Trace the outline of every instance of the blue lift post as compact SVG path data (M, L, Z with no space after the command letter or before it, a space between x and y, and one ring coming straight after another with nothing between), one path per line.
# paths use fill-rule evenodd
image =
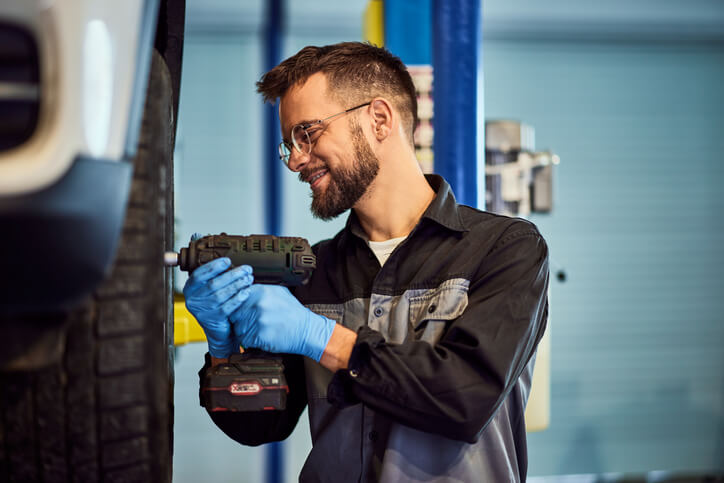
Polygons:
M484 151L483 123L482 104L482 82L479 82L481 40L481 0L433 0L433 85L434 115L433 119L434 135L433 142L435 171L449 181L459 202L475 207L482 207L484 196L479 200L478 192L484 193L484 175L480 176L478 170L484 171L484 156L479 158L479 154Z
M280 131L277 106L267 103L264 107L264 120L265 124L264 139L265 165L264 174L266 187L265 192L265 215L266 233L278 236L281 230L281 170L282 164L279 158L277 146L281 138ZM264 50L265 72L276 66L281 60L281 56L283 9L283 0L268 0L265 5Z
M406 65L433 64L434 136L433 142L434 156L434 171L444 177L450 184L459 202L475 207L483 207L486 198L478 193L484 194L484 152L481 53L482 31L481 14L482 0L384 0L384 27L385 47L400 58Z
M397 56L407 65L432 65L432 0L383 0L384 18L384 38L385 48Z
M265 128L264 139L265 167L264 171L265 181L265 215L266 233L279 236L281 229L281 170L282 164L279 158L277 146L281 138L277 106L267 103L264 107ZM268 0L266 4L264 38L264 46L265 72L276 66L281 60L283 9L283 0ZM284 475L283 456L283 443L275 442L266 445L265 455L266 483L282 483Z

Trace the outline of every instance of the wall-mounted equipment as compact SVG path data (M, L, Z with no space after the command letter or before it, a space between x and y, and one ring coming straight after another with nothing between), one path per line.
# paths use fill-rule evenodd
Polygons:
M531 213L549 213L553 207L553 167L561 162L559 157L549 151L535 152L535 131L533 127L520 122L504 120L486 121L486 160L485 165L486 183L486 210L492 212L512 216L526 217Z

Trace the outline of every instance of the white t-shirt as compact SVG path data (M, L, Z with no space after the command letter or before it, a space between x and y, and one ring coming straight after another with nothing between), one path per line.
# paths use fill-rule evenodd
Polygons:
M377 258L382 267L386 261L394 250L403 240L408 237L404 236L383 241L367 241L369 246Z

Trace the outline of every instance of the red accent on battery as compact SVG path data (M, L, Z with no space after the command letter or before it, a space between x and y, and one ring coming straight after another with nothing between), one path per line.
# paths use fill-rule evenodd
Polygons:
M287 385L269 386L259 386L262 388L258 391L253 393L235 393L231 390L233 385L241 383L235 383L228 387L214 387L202 388L202 391L228 391L235 395L242 396L249 395L253 395L257 394L263 390L276 390L283 389L287 393L289 393L289 389ZM246 382L242 384L258 384L256 383L252 383Z

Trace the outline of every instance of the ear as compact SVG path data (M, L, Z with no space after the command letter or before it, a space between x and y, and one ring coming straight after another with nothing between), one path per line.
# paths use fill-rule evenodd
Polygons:
M397 121L397 114L392 107L389 101L381 97L377 97L371 101L369 109L371 116L371 120L373 133L377 140L381 141L389 137L393 130L394 125Z

